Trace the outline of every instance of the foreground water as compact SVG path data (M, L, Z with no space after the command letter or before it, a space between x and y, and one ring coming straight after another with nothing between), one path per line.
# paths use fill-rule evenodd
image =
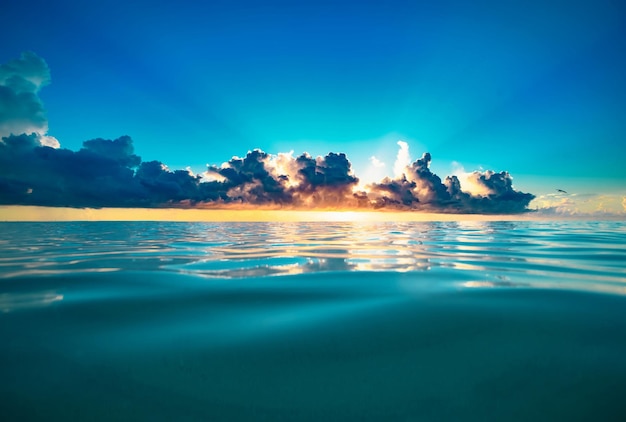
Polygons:
M100 223L0 223L0 406L3 420L417 420L626 420L626 230L621 222L499 222L375 224L329 223Z

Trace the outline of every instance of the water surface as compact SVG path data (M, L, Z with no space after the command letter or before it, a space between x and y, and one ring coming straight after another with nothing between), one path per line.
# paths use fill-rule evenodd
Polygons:
M0 405L10 420L137 420L488 420L625 420L626 374L626 230L620 222L298 223L211 223L102 222L96 223L0 223Z

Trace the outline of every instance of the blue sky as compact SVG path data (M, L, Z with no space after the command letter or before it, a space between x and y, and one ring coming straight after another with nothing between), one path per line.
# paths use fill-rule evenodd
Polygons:
M486 169L511 172L516 188L539 195L554 193L557 187L578 194L625 194L626 168L626 19L626 7L615 1L551 2L453 1L431 2L405 1L214 1L208 2L114 1L9 1L2 6L0 63L16 58L24 51L32 51L47 61L53 81L39 92L48 112L49 132L66 148L77 150L85 140L96 138L114 139L126 134L133 138L136 153L146 160L160 160L171 168L205 169L205 164L219 164L256 147L271 153L292 151L323 155L330 151L346 153L358 175L374 171L369 159L373 155L383 162L390 176L400 139L409 143L413 160L427 150L433 155L432 169L443 177L460 165L467 171Z

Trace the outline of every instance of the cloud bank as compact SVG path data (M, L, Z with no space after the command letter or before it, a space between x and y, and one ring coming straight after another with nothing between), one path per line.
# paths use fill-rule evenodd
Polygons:
M616 218L623 219L626 214L626 197L618 194L588 193L578 194L578 193L556 192L553 193L541 195L534 200L531 206L537 207L537 211L536 215L539 217L551 217L556 216L562 218Z
M189 170L171 170L160 161L143 161L135 154L131 138L126 135L114 140L96 139L85 141L82 148L76 151L60 148L56 139L47 135L47 122L43 105L37 95L39 88L50 82L49 69L43 60L31 52L0 67L0 204L78 207L148 207L212 208L229 206L307 209L323 208L384 209L442 212L505 214L526 212L534 195L514 190L511 176L506 172L474 172L468 176L482 194L466 192L457 176L448 176L443 180L429 169L432 156L428 153L411 163L408 144L400 141L393 177L361 187L348 158L344 153L329 152L325 157L313 157L305 153L294 158L293 152L273 155L257 149L249 152L243 158L235 157L220 166L208 165L205 173L196 176Z

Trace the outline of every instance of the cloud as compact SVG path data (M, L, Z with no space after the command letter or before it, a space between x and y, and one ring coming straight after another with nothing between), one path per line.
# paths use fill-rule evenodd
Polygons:
M485 188L488 193L484 194L472 194L460 190L460 181L457 185L458 179L454 176L449 176L446 180L446 184L453 200L453 206L474 213L499 214L521 213L527 211L529 203L536 197L533 194L516 191L513 187L512 178L508 172L504 171L497 173L490 170L483 172L474 171L475 182Z
M626 197L616 194L602 194L588 193L584 194L574 193L569 194L565 197L560 194L551 193L539 196L535 199L531 205L537 208L537 215L568 217L597 218L607 218L614 217L623 219L626 214Z
M323 206L335 206L340 207L344 204L349 205L353 189L358 183L358 178L353 175L351 169L351 164L344 153L330 153L324 157L317 157L314 161L307 153L300 156L295 160L302 166L298 171L300 181L293 190L302 205L314 205L319 204Z
M422 157L404 168L401 176L394 179L386 178L381 181L370 186L370 193L368 197L376 208L383 207L391 207L440 212L502 214L519 213L528 211L528 206L534 195L514 190L511 177L508 172L497 173L492 171L480 172L476 171L472 173L473 180L479 187L480 194L471 193L463 190L458 176L448 176L443 183L441 178L430 170L431 154L425 152ZM408 147L399 143L400 149L398 156L403 155L408 151Z
M144 162L135 154L131 138L126 136L113 140L97 139L85 141L82 148L76 152L62 148L56 149L41 145L36 134L4 137L0 147L0 204L13 204L80 207L213 207L232 204L292 208L381 208L422 210L435 212L488 213L517 213L525 211L533 195L514 191L509 173L489 171L475 174L477 183L482 183L490 193L486 195L472 195L462 190L458 178L449 175L444 182L428 168L432 157L427 153L407 167L400 178L385 178L361 191L357 190L358 178L353 174L350 162L344 153L332 153L315 158L305 153L295 158L292 153L272 155L257 149L249 152L243 158L235 157L218 167L210 165L204 175L195 175L188 170L171 170L159 161Z
M58 141L53 137L46 135L48 128L48 122L43 104L38 95L39 89L50 82L50 71L45 61L32 52L24 52L21 57L0 66L0 138L12 135L30 134L34 133L38 135L37 140L39 144L55 147L59 146Z
M255 204L290 204L292 200L291 196L286 190L285 183L287 175L278 174L274 176L266 169L266 164L270 159L270 155L258 149L247 153L245 158L234 157L228 162L219 167L213 166L208 167L208 173L215 173L221 176L222 181L211 182L216 191L220 192L219 199L226 202L235 202ZM206 199L213 200L213 195Z
M351 172L351 165L344 153L330 153L324 157L314 158L305 153L295 158L292 153L273 156L257 149L248 153L244 158L235 157L221 166L209 166L207 172L221 176L222 181L213 182L215 187L225 194L219 197L224 201L262 205L274 204L272 205L295 207L340 207L354 201L352 189L359 181Z
M410 164L411 160L409 152L409 147L407 143L403 141L398 141L397 144L400 147L394 165L394 176L397 178L401 178L407 167Z
M51 147L56 140L46 135L47 123L38 90L50 81L49 70L44 61L32 53L24 53L22 57L0 67L0 127L5 131L0 144L0 204L81 207L223 207L227 206L285 208L380 208L469 213L524 213L534 195L514 190L510 173L489 171L464 174L464 180L469 180L478 188L467 191L457 176L448 176L444 181L430 170L431 156L427 151L417 160L411 163L408 143L398 140L399 149L394 167L395 178L384 177L381 181L361 186L345 153L330 152L324 156L313 157L306 153L295 157L293 151L273 155L258 149L250 151L242 158L236 156L219 166L208 164L206 172L195 176L190 170L171 170L160 161L143 162L135 153L132 140L128 135L112 140L98 138L85 141L79 151ZM376 169L385 165L372 156L371 161Z
M482 174L480 171L466 172L463 166L456 162L453 162L453 173L458 179L463 191L475 196L485 196L493 193L488 187L481 183L480 178Z
M385 163L381 161L376 157L375 156L371 156L370 159L370 161L375 168L380 168L385 167Z
M40 145L37 134L23 135L5 137L0 145L0 189L2 193L0 201L5 204L22 204L83 207L114 206L136 205L145 202L145 195L137 184L132 167L140 162L139 157L132 154L132 143L129 150L121 151L120 145L129 146L130 138L123 137L115 141L96 140L85 142L83 148L76 152L65 149L56 149Z

